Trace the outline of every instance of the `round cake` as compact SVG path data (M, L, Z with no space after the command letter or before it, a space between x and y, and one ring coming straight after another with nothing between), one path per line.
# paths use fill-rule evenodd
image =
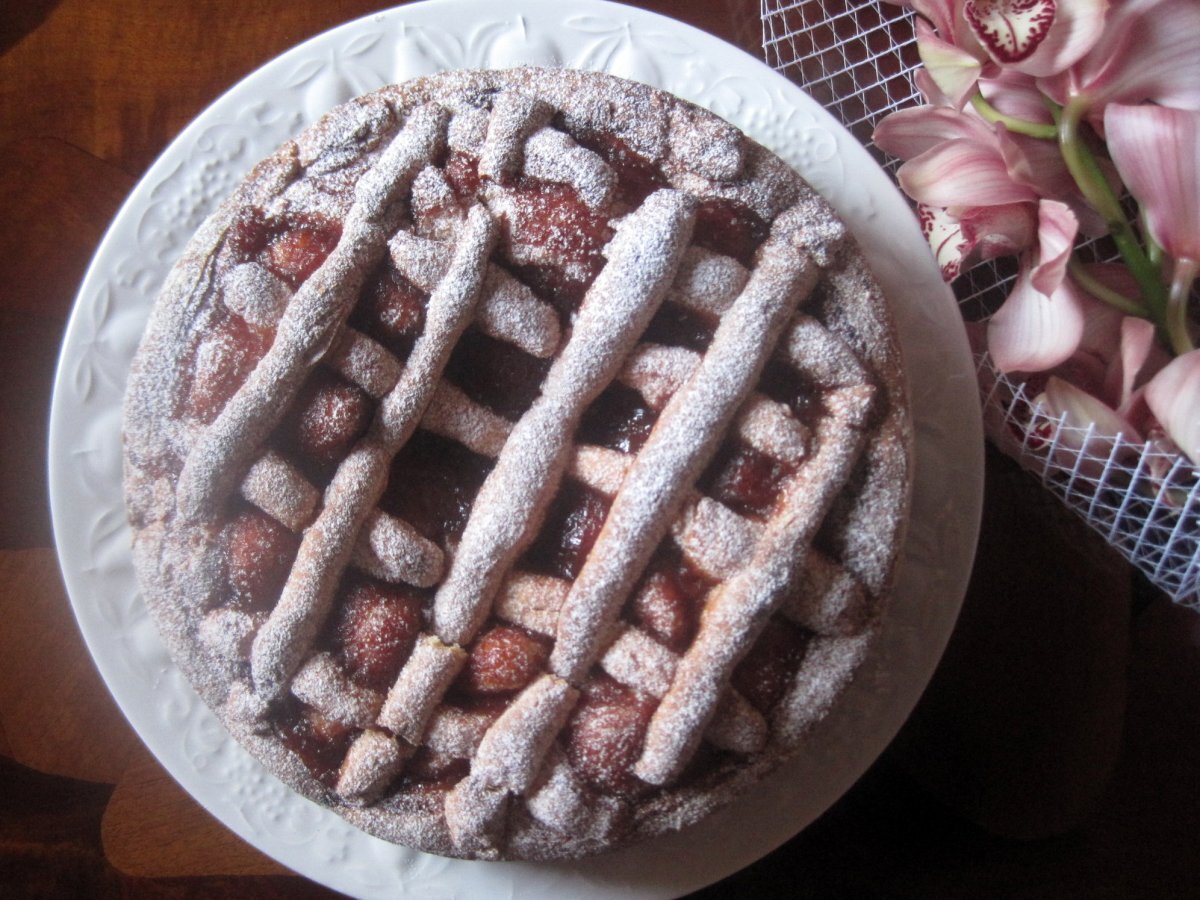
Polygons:
M911 466L908 404L891 314L853 238L829 206L788 165L720 118L659 90L598 73L528 68L446 73L383 88L338 107L256 167L198 231L164 286L134 362L125 405L125 481L136 565L149 608L181 669L236 739L292 788L374 835L432 853L483 859L572 859L684 827L736 796L800 747L808 730L833 708L873 643L906 519Z

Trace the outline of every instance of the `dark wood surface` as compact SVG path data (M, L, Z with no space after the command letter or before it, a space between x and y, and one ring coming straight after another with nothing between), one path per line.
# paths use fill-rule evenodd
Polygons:
M220 93L270 58L319 31L391 4L354 0L176 0L9 0L0 17L0 526L0 896L126 897L325 896L329 893L266 858L217 823L169 778L122 719L90 661L73 620L54 556L45 485L46 427L54 365L64 326L85 267L122 199L174 135ZM700 896L1017 896L1052 897L1195 896L1200 872L1200 616L1173 606L1132 576L1129 569L1007 461L990 454L984 528L976 570L960 622L934 681L901 735L860 782L821 819L785 846ZM757 4L732 0L708 4L663 0L643 4L757 50Z

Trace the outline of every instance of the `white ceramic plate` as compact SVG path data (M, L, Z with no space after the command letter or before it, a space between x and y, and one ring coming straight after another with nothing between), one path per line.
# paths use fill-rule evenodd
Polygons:
M49 433L51 502L60 562L79 624L102 676L142 740L186 790L227 826L270 856L315 881L353 895L581 897L675 897L731 874L784 842L822 813L859 777L894 736L927 683L956 619L973 557L981 501L982 445L974 373L959 315L933 264L908 206L859 144L799 89L758 61L701 31L643 11L594 0L524 0L513 8L487 0L435 0L394 9L346 24L289 51L249 76L200 115L147 172L113 222L81 287L59 362ZM525 63L599 69L647 82L701 104L735 123L793 164L833 203L859 236L885 289L896 305L909 372L917 435L915 502L895 595L876 654L797 759L741 801L685 832L579 864L467 863L423 854L369 837L284 787L230 739L169 659L137 591L122 498L120 416L127 371L154 297L191 233L252 165L331 106L376 86L447 68L501 67Z

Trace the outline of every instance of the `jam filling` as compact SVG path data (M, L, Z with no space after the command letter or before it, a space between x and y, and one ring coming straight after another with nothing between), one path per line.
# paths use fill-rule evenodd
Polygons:
M734 258L748 268L752 268L755 252L768 235L769 229L763 219L746 206L730 200L708 199L698 204L693 236L694 243L709 250Z
M668 539L659 546L646 571L627 603L624 614L626 619L642 629L674 652L681 653L689 646L697 631L704 598L715 582L690 563L674 542Z
M575 436L576 441L583 444L599 446L631 454L641 449L649 435L657 418L657 413L645 405L639 392L615 382L602 392L583 414Z
M651 193L668 185L658 167L634 151L621 139L615 135L604 133L592 133L575 137L577 142L601 155L617 174L618 184L613 213L619 215L637 208Z
M380 692L386 692L393 684L424 625L424 612L433 592L401 584L386 584L356 573L349 575L335 603L334 611L327 623L321 644L334 652L353 681Z
M552 575L569 580L576 578L600 533L611 502L609 498L568 477L563 482L549 507L541 530L518 564L520 570Z
M731 683L752 705L764 714L769 713L786 692L803 657L808 643L808 633L801 628L776 615L768 621L758 639L733 672Z
M276 731L284 745L298 756L315 779L331 790L336 786L340 766L358 730L322 716L318 711L302 703L290 695L279 703L272 718Z
M281 592L292 567L300 542L300 537L269 516L248 504L239 502L236 510L222 531L220 537L226 563L226 591L223 605L247 611L270 612Z
M214 325L211 336L195 350L190 379L182 395L184 399L183 406L186 413L204 424L210 424L246 380L257 364L268 351L274 338L273 331L252 326L239 316L230 311Z
M459 388L474 401L490 408L504 417L515 421L521 417L537 396L552 361L538 359L509 344L489 337L475 328L467 328L451 355L445 370L445 377Z
M483 631L471 646L466 664L455 685L455 690L472 698L486 698L514 694L529 684L543 670L551 651L550 639L514 625L498 624Z
M424 325L428 296L404 277L389 261L385 261L366 281L361 296L350 317L349 324L378 341L402 362L407 359Z
M623 685L606 675L601 675L584 684L579 701L573 710L562 737L566 754L575 772L586 782L598 790L624 797L632 797L647 791L647 786L629 771L640 755L649 723L657 704L654 698Z
M741 514L759 518L768 516L778 498L783 481L794 469L738 440L727 440L722 445L700 480L699 485L703 492Z
M283 218L269 217L261 210L253 208L233 221L226 239L226 244L235 262L257 261L295 290L312 275L338 243L342 228L341 223L314 213L298 214Z
M374 403L368 395L355 385L322 368L317 368L301 389L276 433L275 440L277 447L296 462L311 481L322 486L328 483L340 462L367 431L374 413Z
M679 305L672 303L664 303L656 312L641 340L650 343L682 347L702 353L706 351L712 340L717 323Z
M492 459L474 453L459 443L419 429L394 458L380 507L410 524L426 537L444 546L448 540L459 540L479 489L494 463Z
M779 360L769 360L757 387L759 391L776 401L787 405L800 422L811 428L815 427L827 413L822 402L820 390L802 374Z

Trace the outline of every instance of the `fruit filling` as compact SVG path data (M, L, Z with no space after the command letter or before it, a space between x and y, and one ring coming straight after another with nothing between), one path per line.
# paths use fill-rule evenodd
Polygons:
M778 360L771 360L766 366L757 388L768 397L789 407L800 422L812 428L827 414L822 401L821 393L813 383L795 369Z
M269 611L274 605L290 572L299 544L299 537L274 519L250 505L243 505L222 530L221 539L225 552L227 579L227 603L237 608L253 611Z
M485 697L513 693L528 685L543 668L550 652L549 640L513 625L500 624L484 631L470 649L466 664L459 678L458 685L468 695Z
M336 784L340 766L355 735L355 730L348 726L322 716L318 711L290 697L280 702L273 720L276 730L285 746L298 756L312 775L327 788L333 789Z
M768 713L782 697L790 684L807 648L808 635L804 630L777 616L769 620L755 643L734 671L731 684L761 712Z
M423 609L428 593L403 585L384 584L361 576L352 577L337 599L334 612L328 627L330 634L328 641L353 680L366 687L382 692L391 687L423 626Z
M538 359L505 342L491 338L474 328L468 328L451 355L445 371L446 378L457 386L473 400L489 407L507 419L516 420L527 410L537 396L551 361Z
M578 575L600 532L610 505L610 499L575 480L569 478L564 480L548 510L542 528L518 565L519 569L572 580Z
M711 342L717 324L677 304L671 303L664 303L655 314L642 338L646 342L671 346L683 347L703 353Z
M317 369L304 385L281 424L277 440L284 452L296 459L312 480L325 484L336 469L338 462L346 457L353 446L366 432L373 414L374 404L362 390L325 369Z
M443 545L460 537L478 490L494 464L494 460L474 453L459 443L419 429L394 458L380 507L410 524L426 537Z
M657 413L645 405L641 396L637 391L614 382L600 394L584 413L576 432L575 438L578 443L600 446L626 453L636 453L642 447L649 435L657 418Z
M699 482L703 492L741 514L757 517L764 517L770 514L778 498L783 481L794 469L740 441L733 440L724 442Z
M401 361L407 358L423 326L428 297L404 277L389 261L385 261L366 281L360 299L350 317L351 326L363 331L382 344Z
M765 222L750 209L734 201L719 199L708 199L698 204L693 240L699 246L736 259L748 268L752 268L755 252L761 243L766 239L769 229Z
M565 747L567 756L576 773L594 787L605 792L631 797L647 787L629 771L640 755L649 721L657 704L655 700L606 676L600 676L585 685L565 731Z
M253 327L239 316L229 312L213 330L212 334L196 348L191 380L187 388L185 407L187 413L205 424L211 423L241 386L270 347L273 337L270 331Z
M659 168L635 152L617 136L607 133L595 133L577 137L578 143L600 154L617 173L618 184L613 213L619 215L637 208L650 194L667 184Z
M338 243L341 235L341 223L315 213L299 214L285 218L269 218L259 209L253 208L236 219L226 238L226 243L236 262L258 261L294 290L312 275Z
M626 605L625 618L677 653L682 653L690 643L698 627L702 601L714 582L689 563L672 540L666 540L658 549L639 585L635 589Z

